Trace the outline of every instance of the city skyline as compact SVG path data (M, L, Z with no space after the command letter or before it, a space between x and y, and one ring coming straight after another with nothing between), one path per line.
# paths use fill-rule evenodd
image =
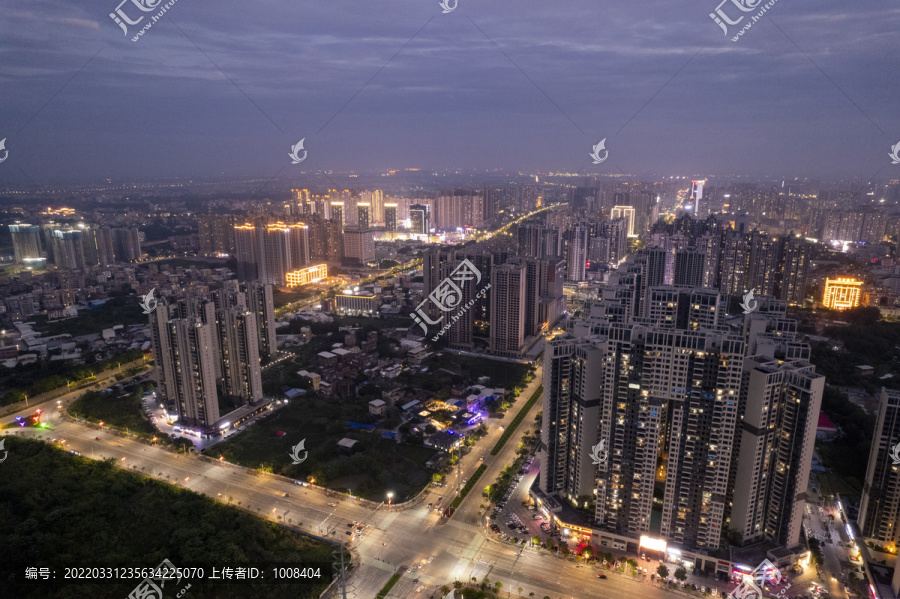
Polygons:
M851 10L835 3L809 8L778 2L736 43L709 17L716 5L641 2L618 7L578 1L562 13L533 2L513 7L460 5L447 15L431 4L411 8L398 3L317 7L280 6L267 14L236 3L212 14L188 3L177 3L136 43L108 15L116 6L73 7L50 1L11 7L6 62L11 67L1 104L7 117L0 132L9 158L0 165L0 184L13 187L118 177L141 178L243 176L303 180L329 171L478 168L611 175L657 173L694 173L883 179L894 177L889 152L900 139L900 124L889 109L900 84L888 74L894 50L889 35L900 22L900 9L886 2L863 2ZM308 158L293 166L287 153L303 138ZM610 159L594 165L588 153L603 139Z

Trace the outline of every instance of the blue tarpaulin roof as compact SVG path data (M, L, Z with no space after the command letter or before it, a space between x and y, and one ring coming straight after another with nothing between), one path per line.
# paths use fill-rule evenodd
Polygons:
M374 424L364 424L355 422L347 421L346 423L351 429L355 429L359 428L360 429L372 430L377 426Z

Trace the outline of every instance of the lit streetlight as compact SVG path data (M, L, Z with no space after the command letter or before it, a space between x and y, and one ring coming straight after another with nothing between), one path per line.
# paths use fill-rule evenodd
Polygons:
M393 496L394 495L393 492L389 492L388 491L387 496L389 502L389 506L391 505Z

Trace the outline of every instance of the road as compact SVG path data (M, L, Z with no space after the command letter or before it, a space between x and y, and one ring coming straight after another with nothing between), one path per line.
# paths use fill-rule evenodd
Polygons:
M280 519L311 534L347 541L348 524L357 520L371 525L353 544L360 557L360 566L351 575L348 598L370 599L402 564L411 567L390 593L391 598L439 596L438 586L457 580L484 579L502 582L504 591L522 588L524 597L533 591L537 597L615 599L622 596L661 597L668 592L646 583L612 575L606 580L598 580L593 570L528 548L516 547L482 535L478 525L481 487L492 483L504 466L512 462L522 432L532 425L541 402L537 403L497 457L489 453L501 432L497 426L461 460L462 477L470 477L485 454L486 473L447 524L438 525L439 514L425 505L443 494L446 503L452 496L450 484L430 493L427 500L408 510L375 510L348 497L332 498L311 487L302 487L278 477L263 475L226 463L210 463L192 455L180 455L62 419L57 409L47 409L48 429L16 429L11 433L50 441L66 439L65 447L95 459L113 458L121 468L139 472L276 520ZM541 382L540 370L519 399L519 408ZM13 417L5 417L0 422L9 423ZM416 593L417 586L424 586L422 593Z

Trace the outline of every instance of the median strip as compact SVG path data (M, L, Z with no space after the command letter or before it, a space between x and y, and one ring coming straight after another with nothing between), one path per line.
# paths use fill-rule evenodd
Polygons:
M384 587L381 589L377 595L377 599L384 599L396 583L402 576L399 574L394 574Z
M497 455L522 421L540 397L542 393L542 386L539 386L525 405L511 422L493 448L490 453L492 455Z
M456 509L475 485L479 479L486 470L486 466L482 463L462 489L460 496L454 499L450 507Z

